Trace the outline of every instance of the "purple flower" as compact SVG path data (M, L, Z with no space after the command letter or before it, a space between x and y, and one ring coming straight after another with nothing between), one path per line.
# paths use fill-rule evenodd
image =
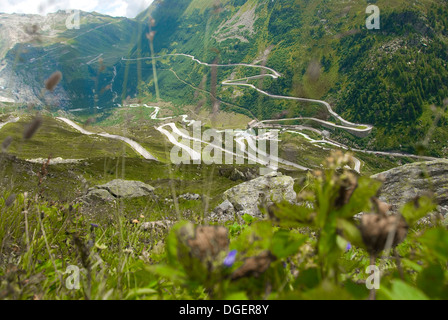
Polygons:
M227 267L231 267L234 263L236 258L237 252L237 250L234 250L230 251L224 260L223 264Z
M349 251L352 247L351 243L349 241L346 246L346 251Z

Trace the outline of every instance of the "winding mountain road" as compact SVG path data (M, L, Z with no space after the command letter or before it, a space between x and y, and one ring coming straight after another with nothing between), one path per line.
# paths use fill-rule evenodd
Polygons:
M258 121L251 128L263 128L265 124L274 122L294 120L310 120L321 124L328 127L337 128L351 132L369 134L374 127L371 125L354 123L346 120L333 110L330 104L325 101L321 100L271 94L247 82L249 81L269 77L276 79L282 76L279 72L271 68L261 65L241 63L229 64L212 64L203 62L191 55L180 53L175 53L151 57L146 57L130 59L122 58L123 61L130 61L160 59L171 56L180 56L188 58L199 64L210 67L235 67L240 66L263 69L263 71L268 71L268 73L231 80L226 80L222 81L222 85L249 87L266 96L276 99L284 99L321 104L325 106L329 114L342 124L337 124L332 122L312 117L300 117L284 119L277 119ZM315 128L302 125L297 127L299 131L304 130L310 130L319 134L324 138L321 140L315 140L303 133L290 130L290 132L298 133L315 145L325 144L330 145L347 150L350 150L362 153L398 157L407 157L424 160L435 160L436 158L396 152L377 151L373 151L350 148L336 141L324 137L323 132ZM310 169L280 158L277 158L278 163L283 163L304 170ZM354 158L355 164L353 169L360 173L361 165L361 160ZM170 141L175 140L167 130L161 130L163 126L156 129L166 135ZM241 141L241 137L235 140L248 157L249 155L245 149L245 145ZM277 125L277 128L283 129L288 126ZM250 139L257 138L253 136L249 139L245 138L250 144ZM164 124L173 127L174 123ZM185 115L183 120L185 123Z
M158 161L157 159L138 143L128 138L117 135L105 133L93 133L86 130L81 127L73 121L63 117L55 117L59 120L64 122L70 126L83 134L88 135L96 135L112 139L124 141L126 143L135 151L139 154L144 158L150 160L154 160Z
M270 72L269 73L232 80L226 80L222 81L222 85L237 86L244 86L249 87L271 98L292 100L322 104L326 107L330 115L340 121L343 125L338 125L331 122L311 117L305 118L294 118L297 120L314 120L336 128L349 129L353 131L364 132L368 133L372 130L373 126L366 124L357 124L346 120L333 110L330 104L321 100L279 95L274 95L262 90L251 84L245 82L266 77L270 77L276 79L283 76L275 70L266 66L242 63L230 64L211 64L203 62L191 55L180 53L175 53L173 54L169 54L158 56L129 59L122 57L122 61L131 61L146 60L159 59L171 56L181 56L189 58L199 64L210 67L235 67L240 66L263 69ZM267 121L275 121L273 120L264 120Z
M277 119L258 121L251 128L275 127L281 129L287 128L289 126L277 124L270 125L270 123L293 120L309 120L314 121L326 126L343 129L348 131L357 132L368 134L372 130L373 126L366 124L359 124L348 121L343 118L333 110L330 104L324 101L320 100L288 96L274 95L262 90L251 84L247 81L269 77L276 79L282 76L275 69L260 65L242 63L230 64L211 64L200 61L191 55L179 53L150 57L146 57L131 59L122 58L123 61L132 61L158 59L170 56L182 56L190 59L199 64L211 67L234 67L241 66L262 69L269 72L258 75L232 80L223 80L222 85L250 87L260 93L275 99L284 99L315 103L324 105L331 116L337 120L342 124L338 124L328 121L311 117L300 117L284 119ZM271 155L265 153L257 147L255 141L263 139L271 139L268 137L259 137L255 135L248 130L243 132L234 139L237 144L244 155L244 157L260 164L270 166L269 163L279 163L302 170L310 170L310 169L284 159ZM437 158L419 156L396 152L372 151L356 149L350 148L338 142L324 137L322 130L302 125L294 126L298 131L287 130L289 132L299 134L312 143L326 149L320 144L325 144L348 150L364 153L379 155L403 157L408 157L427 160L433 160ZM196 151L181 143L174 137L173 133L183 138L211 145L214 147L232 155L241 157L241 154L237 154L218 145L195 138L185 134L177 128L175 122L170 122L155 128L165 135L171 143L185 150L193 160L201 159L201 155ZM138 143L131 139L117 135L105 133L94 133L87 131L71 120L61 117L55 118L62 121L83 134L88 135L97 135L102 137L124 141L135 151L146 159L153 160L158 160ZM150 115L151 119L158 120L168 120L175 117L171 117L157 118L161 107L149 106L145 104L143 107L150 108L154 108L154 112ZM309 130L318 133L324 138L320 140L313 139L306 134L301 132L303 130ZM247 152L245 143L242 140L246 140L250 149L263 156L266 159L262 160L255 156L253 152ZM196 120L188 120L188 115L181 115L182 121L191 126ZM359 159L354 158L355 164L353 169L360 173L361 165ZM0 124L0 129L8 123L18 121L20 118L15 118ZM133 104L128 107L142 107L142 105ZM165 129L165 127L171 127L171 132Z

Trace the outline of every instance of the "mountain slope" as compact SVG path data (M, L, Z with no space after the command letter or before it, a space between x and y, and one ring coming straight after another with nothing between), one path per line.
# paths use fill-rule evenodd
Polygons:
M283 75L277 79L266 78L251 82L269 93L327 100L349 121L373 124L376 128L370 137L361 140L336 132L339 138L352 140L359 147L416 152L423 149L418 143L425 140L430 128L434 127L433 134L428 141L436 140L425 148L424 152L434 155L446 155L447 151L438 147L448 139L448 135L443 127L447 120L446 111L441 111L440 121L433 125L436 115L429 107L432 103L442 108L443 101L448 95L447 40L446 17L448 13L447 1L418 1L411 6L405 1L375 1L381 10L381 30L368 30L365 25L367 4L353 1L343 3L325 0L317 1L257 1L253 0L205 2L199 0L183 1L164 0L156 2L140 19L147 24L139 43L132 51L131 59L149 58L150 54L149 42L145 34L149 31L148 15L155 19L154 47L157 56L169 53L187 53L204 62L265 64ZM242 67L217 69L216 83L212 84L212 69L182 57L166 57L157 61L161 98L179 103L203 105L204 97L209 100L204 104L212 108L213 101L209 94L199 94L200 89L210 92L217 91L217 98L229 104L221 104L221 108L242 112L241 107L260 119L284 116L292 117L314 115L326 120L330 116L315 105L268 98L252 90L220 85L221 81L255 75L254 70ZM130 89L127 95L149 96L143 92L149 91L153 100L155 95L151 60L147 59L128 63ZM415 136L412 142L400 137ZM140 70L140 82L136 76Z
M365 27L367 2L319 0L315 1L299 0L270 1L266 0L156 0L149 8L134 19L113 18L96 14L82 13L81 30L63 30L64 15L51 17L57 28L44 28L48 21L39 22L38 37L29 34L20 41L3 41L0 50L7 53L0 67L0 95L23 103L39 99L54 108L79 109L85 113L103 113L130 98L137 98L146 103L157 101L156 82L160 90L160 98L181 108L186 105L201 109L233 111L258 119L313 117L337 122L322 104L270 98L252 88L222 84L223 81L268 73L266 69L243 66L224 66L239 63L264 65L282 74L277 79L269 76L240 80L244 84L252 84L268 93L328 101L336 112L349 121L375 125L372 134L361 139L338 129L332 131L333 138L357 148L392 150L440 156L447 156L448 132L444 127L448 119L443 100L448 96L448 78L447 1L422 0L411 4L402 0L387 1L379 0L374 2L381 10L381 30L369 30ZM63 80L54 93L41 97L42 82L55 70L62 70ZM153 39L156 73L154 72L149 39ZM219 63L221 67L211 67L207 64ZM194 56L198 61L192 59L179 53ZM14 19L33 19L15 16ZM438 109L430 108L433 103Z
M136 35L140 33L140 22L124 18L115 18L95 13L80 12L81 20L80 29L66 29L65 22L68 16L64 11L42 17L35 15L2 14L0 18L3 34L8 36L1 48L4 53L0 75L1 95L5 95L17 102L22 103L33 102L37 104L44 103L54 108L74 109L81 108L87 108L92 112L96 106L111 104L117 95L108 85L112 85L116 72L114 65L129 51L136 41ZM44 85L44 81L56 70L62 71L63 79L53 94L42 95L41 90ZM8 25L16 28L4 28Z

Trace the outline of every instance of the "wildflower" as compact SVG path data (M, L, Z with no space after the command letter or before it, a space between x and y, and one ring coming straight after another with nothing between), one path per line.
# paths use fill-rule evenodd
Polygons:
M245 277L252 276L257 277L264 273L269 267L271 263L277 259L270 251L264 251L257 256L246 258L244 264L233 273L231 277L232 280L236 280Z
M385 249L387 244L392 247L396 246L404 240L407 234L408 228L409 228L404 218L400 215L386 215L391 207L387 204L380 201L376 198L372 198L373 206L376 213L364 214L361 219L360 229L363 240L367 248L367 251L371 254L376 254Z
M223 264L227 267L231 267L234 263L236 258L237 252L237 250L234 250L230 251L224 260Z
M345 205L348 204L354 192L358 186L357 176L350 172L346 172L345 174L338 176L336 182L340 187L338 196L335 200L334 205L336 208L340 208Z
M351 250L352 246L350 242L348 242L346 246L346 251L347 251Z
M211 258L213 259L222 251L226 251L228 247L229 243L228 235L228 231L225 227L205 226L200 226L195 229L195 237L187 240L187 244L191 249L191 253L198 258L203 261Z

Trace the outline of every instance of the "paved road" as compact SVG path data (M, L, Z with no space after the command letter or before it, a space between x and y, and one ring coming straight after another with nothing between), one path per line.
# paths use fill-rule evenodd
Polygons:
M124 137L117 135L105 133L94 133L87 131L71 120L61 117L59 117L55 118L64 122L83 134L88 135L98 135L103 137L108 138L119 140L126 142L131 148L146 159L151 160L157 160L157 159L138 143L126 137Z
M4 126L9 123L13 123L18 121L21 119L18 117L14 118L13 118L9 120L8 120L5 122L0 123L0 129Z

